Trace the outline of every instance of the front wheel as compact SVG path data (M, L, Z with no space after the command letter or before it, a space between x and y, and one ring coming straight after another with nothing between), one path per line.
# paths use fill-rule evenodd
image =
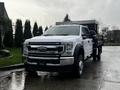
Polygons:
M75 71L73 72L77 73L75 74L81 76L83 72L84 65L83 60L83 58L84 60L83 55L79 55L78 58L77 62L75 64Z
M25 67L25 73L26 71L27 75L32 76L37 76L37 72L32 70L27 67Z

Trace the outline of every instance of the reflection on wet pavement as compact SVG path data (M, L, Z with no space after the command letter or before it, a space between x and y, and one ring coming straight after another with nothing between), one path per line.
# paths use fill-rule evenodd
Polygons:
M17 71L19 72L12 73L11 86L10 84L9 90L17 90L15 89L19 90L23 90L24 88L25 77L25 73L22 71Z
M4 87L8 87L9 85L9 89L8 90L120 90L120 62L119 57L120 59L119 51L120 53L120 47L104 47L103 50L102 58L100 62L94 62L90 61L85 64L85 66L83 74L80 78L78 78L74 75L67 73L60 73L62 74L57 73L39 72L38 71L38 75L33 76L29 75L23 70L19 71L17 70L12 73L11 78L4 80L10 82ZM6 90L8 89L1 89L0 87L0 90ZM115 48L115 52L114 50Z
M97 90L101 87L99 87L100 81L91 80L87 80L83 79L75 78L73 76L69 75L70 76L66 75L62 75L52 76L47 75L44 77L38 76L38 78L34 78L30 80L28 79L31 77L27 76L29 77L26 77L25 90L80 90L78 89L86 90L90 90L90 88L93 90Z
M8 77L4 77L0 79L0 90L9 90L9 86L11 82L9 81L11 81L9 75Z

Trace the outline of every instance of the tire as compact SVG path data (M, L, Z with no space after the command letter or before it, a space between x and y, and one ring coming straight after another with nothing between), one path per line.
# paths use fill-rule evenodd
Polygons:
M26 71L27 75L33 76L37 76L37 72L35 71L30 70L27 68L25 68L25 73Z
M101 54L98 54L97 59L99 61L101 61Z
M76 74L77 76L81 76L83 72L84 65L83 61L84 59L82 54L80 54L77 59L74 67L74 72L73 70L74 74Z
M101 59L102 47L103 46L99 47L98 46L98 51L97 60L100 61Z
M101 56L102 50L101 52L101 47L99 47L93 50L93 61L100 61L101 60Z
M96 61L97 59L97 49L93 49L93 61Z

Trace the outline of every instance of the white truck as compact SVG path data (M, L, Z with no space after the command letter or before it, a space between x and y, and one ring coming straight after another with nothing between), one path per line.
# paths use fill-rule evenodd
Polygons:
M67 72L78 73L80 76L83 72L84 62L89 59L87 58L94 57L94 60L98 55L100 60L101 51L102 50L99 50L97 46L96 49L95 47L96 51L94 55L94 42L92 33L91 35L92 30L90 31L88 27L88 26L80 24L78 22L76 23L69 23L63 24L63 23L52 27L50 28L41 36L34 37L30 39L27 39L24 43L23 54L25 58L25 67L26 71L31 72L40 71L59 72ZM89 21L89 24L91 24L91 21ZM95 23L94 21L94 25L98 25ZM93 29L94 31L96 30L94 29ZM99 54L99 55L96 54L100 53ZM96 52L99 51L100 51L100 52Z

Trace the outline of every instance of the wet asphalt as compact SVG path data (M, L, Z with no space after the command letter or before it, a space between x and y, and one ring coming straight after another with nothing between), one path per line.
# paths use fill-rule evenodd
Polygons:
M97 62L93 62L92 59L88 62L85 65L83 73L81 77L75 77L77 76L72 74L66 73L60 73L62 74L57 73L41 72L37 72L37 75L29 75L23 70L25 69L19 69L8 71L7 72L9 72L9 76L5 76L3 75L5 77L0 78L0 90L120 90L120 46L109 46L105 46L104 45L103 50L101 61ZM3 74L3 70L2 72L0 72L1 75Z

